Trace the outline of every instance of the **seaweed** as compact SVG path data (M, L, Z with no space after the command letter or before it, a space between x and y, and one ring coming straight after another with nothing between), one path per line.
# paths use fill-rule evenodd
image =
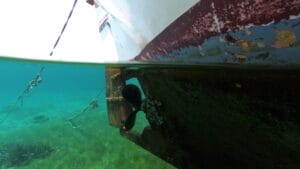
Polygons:
M0 148L0 166L13 167L25 166L37 159L43 159L51 155L54 151L54 149L50 146L46 144L38 143L25 144L19 143L15 143L11 144L3 145Z
M44 115L37 115L33 117L32 120L33 123L41 123L45 122L49 120L49 117L48 117Z

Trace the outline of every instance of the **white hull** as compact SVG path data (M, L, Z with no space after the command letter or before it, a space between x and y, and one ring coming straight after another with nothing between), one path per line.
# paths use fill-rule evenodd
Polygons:
M10 32L15 39L11 40L12 44L16 43L23 44L34 42L37 46L30 49L25 48L25 52L34 50L34 54L24 55L17 52L22 51L14 47L11 51L18 53L11 55L21 59L48 60L62 62L106 63L141 63L148 64L152 63L167 64L233 64L272 65L293 64L299 65L300 61L298 55L300 48L298 41L300 25L300 6L297 0L291 0L291 3L287 3L283 0L276 0L272 1L266 0L255 1L249 0L226 0L222 1L208 0L118 0L111 1L107 0L88 0L93 6L84 1L76 0L77 4L72 17L59 43L55 47L54 54L49 56L52 45L55 41L63 22L58 24L51 20L47 20L46 26L35 21L33 35L29 35L24 29L27 25L17 25L20 29L14 32ZM51 45L42 48L38 46L40 41ZM30 17L24 17L20 20L27 24ZM43 16L44 8L38 21L44 20L47 15ZM37 34L42 35L38 40L31 38ZM4 40L4 44L0 44L0 53L6 45ZM43 49L44 53L39 55L38 51ZM16 32L21 37L14 36ZM23 10L19 15L25 14ZM68 0L71 4L73 0Z

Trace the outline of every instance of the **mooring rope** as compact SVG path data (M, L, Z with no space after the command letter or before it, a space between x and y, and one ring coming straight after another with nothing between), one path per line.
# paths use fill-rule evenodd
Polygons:
M22 107L23 104L23 100L25 96L31 92L33 88L37 87L42 81L42 77L41 74L43 71L45 67L43 65L41 68L34 78L28 82L28 84L21 94L17 99L14 105L14 106L18 104L18 102L20 102Z
M52 56L54 51L58 44L65 30L72 15L78 0L75 0L72 7L67 19L62 29L60 34L57 39L52 49L52 50L49 55Z
M41 82L41 74L45 67L43 65L42 67L33 80L31 80L25 89L22 93L17 99L13 107L14 107L20 102L22 106L23 104L23 100L25 95L27 94L35 87ZM70 12L69 13L68 17L57 39L49 55L52 56L54 52L54 51L58 44L67 26L72 15L78 0L74 0L74 2ZM93 109L97 107L98 105L98 100L99 96L103 93L104 89L98 93L98 94L83 111L68 119L68 120L74 128L75 124L72 123L72 120L76 118L82 114L90 109ZM11 112L7 112L5 117L2 119L0 119L0 124L4 121L5 121L8 116L8 114Z
M6 110L3 112L1 113L5 113L5 114L0 120L0 124L1 124L7 119L9 114L13 111L15 110L15 109L18 105L19 102L22 107L23 105L23 101L25 96L29 94L33 89L34 88L38 86L42 81L42 77L41 75L43 71L45 68L46 67L42 66L39 71L33 79L29 81L27 85L23 91L17 98L14 104L10 105L5 108ZM2 110L0 110L0 114L1 112Z
M100 89L100 92L95 96L97 97L94 97L84 109L80 112L67 119L66 118L66 122L70 124L72 128L79 128L80 126L79 124L78 126L74 120L86 112L97 108L98 106L99 108L99 97L102 95L106 88L105 87L102 89Z

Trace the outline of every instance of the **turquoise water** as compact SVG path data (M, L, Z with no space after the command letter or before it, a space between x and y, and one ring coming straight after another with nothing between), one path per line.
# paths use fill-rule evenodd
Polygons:
M120 136L118 129L109 125L106 107L104 66L96 65L61 64L5 60L0 60L0 73L1 77L0 90L0 168L41 169L39 168L60 169L106 169L121 168L125 169L160 168L174 168L160 159L131 142ZM45 67L41 74L42 82L35 86L27 93L23 95L23 104L18 98L26 88L31 80L34 78L42 67ZM148 125L144 117L141 113L138 117L135 130L139 130ZM97 99L98 103L98 107L85 110L93 99ZM75 117L70 124L68 119Z

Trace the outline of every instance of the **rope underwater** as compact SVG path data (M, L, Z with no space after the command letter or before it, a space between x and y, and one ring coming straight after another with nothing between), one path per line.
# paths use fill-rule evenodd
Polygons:
M43 65L42 67L35 77L34 79L30 80L28 84L21 94L21 95L17 97L17 99L13 105L7 107L9 107L8 111L6 111L6 115L0 120L0 124L6 120L8 116L18 104L19 103L21 103L21 106L23 106L24 97L27 95L36 87L42 82L42 78L41 74L45 68ZM82 114L89 110L97 108L99 106L98 103L98 99L104 90L104 89L99 92L99 93L89 104L88 106L79 113L75 115L67 120L72 126L73 128L77 128L78 126L72 120L76 119L78 117ZM68 17L56 41L53 47L51 52L50 52L49 56L52 56L54 52L54 51L58 44L67 26L72 15L78 0L74 0L74 2L70 12L69 13Z
M97 94L95 98L93 98L85 108L79 113L78 113L71 117L67 119L66 118L66 122L68 122L71 126L71 127L75 129L75 128L79 128L80 126L76 124L74 120L86 112L97 108L98 106L99 108L98 98L99 100L100 95L104 92L105 88L103 89Z
M15 103L11 106L9 106L13 108L20 102L22 106L23 104L23 100L25 96L26 95L35 87L42 81L41 74L45 67L43 65L42 67L33 80L29 81L28 85L27 86L20 96L17 99ZM72 7L70 12L69 13L68 17L62 29L60 34L57 39L52 49L52 50L49 55L52 56L55 48L56 48L65 30L72 15L75 7L78 1L79 0L75 0ZM1 122L5 120L0 121Z
M23 103L23 100L26 95L30 93L33 89L34 88L38 86L42 81L42 77L41 74L43 71L45 67L43 66L39 71L35 77L34 79L30 80L28 84L22 93L17 99L14 105L15 107L18 103L19 102L20 102L22 107Z
M17 99L14 104L7 107L6 108L7 110L5 111L6 115L1 119L0 124L3 122L7 119L9 114L13 111L14 111L20 101L21 106L23 106L23 101L25 96L29 94L33 89L34 88L38 86L42 81L42 78L41 73L43 72L44 68L44 66L43 66L32 80L29 81L28 84L21 94L17 97Z

